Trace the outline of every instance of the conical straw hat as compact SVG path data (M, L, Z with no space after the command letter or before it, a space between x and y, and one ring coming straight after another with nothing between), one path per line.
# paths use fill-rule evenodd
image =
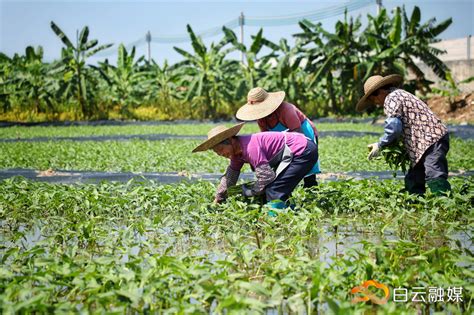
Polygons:
M251 121L263 118L269 115L275 111L280 105L283 101L285 97L285 91L272 92L268 92L261 87L257 87L250 90L247 96L247 103L244 105L237 111L236 116L239 120L247 121ZM253 101L253 104L249 103Z
M399 85L403 80L402 76L396 74L392 74L384 77L379 75L372 76L367 79L364 85L364 95L359 101L356 106L356 110L360 112L364 110L368 107L369 103L367 102L367 98L378 89L386 85L392 84Z
M208 139L195 148L192 152L194 153L196 152L209 150L221 142L236 135L238 133L245 123L243 122L229 128L225 127L227 126L221 125L217 126L208 132Z

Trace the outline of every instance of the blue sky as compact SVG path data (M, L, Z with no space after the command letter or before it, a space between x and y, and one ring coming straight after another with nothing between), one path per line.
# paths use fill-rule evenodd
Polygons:
M55 21L71 39L75 39L76 30L81 30L86 24L90 29L90 38L98 39L100 44L114 43L116 48L119 43L127 44L144 37L148 29L153 36L177 36L186 34L186 24L190 24L196 32L219 26L239 16L241 12L250 17L275 17L317 10L358 0L308 1L175 1L66 1L26 1L0 0L0 51L10 56L16 53L23 53L27 45L43 46L45 53L45 60L49 61L59 57L62 44L49 26L51 20ZM395 7L404 5L410 14L415 4L421 8L423 22L434 16L439 22L452 16L453 24L440 38L447 39L464 37L474 33L474 0L429 0L395 1L383 0L383 5L390 10ZM165 58L172 63L181 59L179 54L173 50L173 45L190 51L190 43L161 44L153 43L151 49L153 58L161 64ZM277 42L283 36L293 42L291 35L300 31L297 25L264 27L264 37ZM375 15L377 9L374 0L373 4L350 13L354 16ZM336 22L341 16L327 18L320 21L326 29L332 30ZM245 26L245 43L250 43L250 36L257 33L260 27ZM146 55L146 45L137 47L138 55ZM205 39L205 43L216 42L222 37L218 36ZM114 62L116 58L112 53L108 58ZM100 58L89 60L94 63Z

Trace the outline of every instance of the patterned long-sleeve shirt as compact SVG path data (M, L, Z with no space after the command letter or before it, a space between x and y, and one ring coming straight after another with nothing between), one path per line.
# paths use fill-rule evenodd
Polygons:
M228 187L233 186L237 183L240 173L240 171L234 170L232 167L228 166L226 172L221 178L220 182L217 189L216 195L215 197L218 202L220 202L226 199L227 195L227 191Z
M408 152L412 165L414 165L419 161L426 150L433 144L442 138L448 132L447 128L425 103L411 93L394 87L385 99L384 106L384 111L388 118L393 117L401 120L403 128L403 137L404 144Z
M252 193L254 196L262 194L265 192L265 188L268 184L272 183L275 179L276 175L272 168L271 168L269 164L262 164L255 169L256 181L251 189ZM226 199L227 195L227 191L228 187L233 186L237 183L240 173L240 171L236 171L229 166L224 176L222 177L217 189L216 196L217 201L220 202Z

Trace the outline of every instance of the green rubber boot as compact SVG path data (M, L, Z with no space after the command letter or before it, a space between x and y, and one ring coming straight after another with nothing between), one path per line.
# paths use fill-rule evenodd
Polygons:
M431 191L434 195L446 195L448 191L451 191L451 186L447 179L441 178L438 178L430 180L427 181L427 185Z
M278 210L284 209L286 205L284 204L286 203L278 199L277 200L273 200L266 203L265 206L268 209L267 214L271 217L276 217L277 215Z

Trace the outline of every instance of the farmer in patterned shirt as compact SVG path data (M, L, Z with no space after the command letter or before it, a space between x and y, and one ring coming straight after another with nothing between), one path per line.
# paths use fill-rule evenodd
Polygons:
M215 197L215 203L220 203L226 199L228 187L234 186L237 182L243 165L248 162L255 173L256 181L251 188L242 184L242 194L247 197L264 195L270 210L268 214L272 216L275 214L272 209L281 209L287 206L287 201L294 189L314 165L318 158L318 146L300 133L274 132L264 132L248 135L237 135L244 123L240 123L230 128L223 126L217 126L208 132L208 139L193 150L194 153L211 149L219 155L230 159L230 164L220 182Z
M395 142L402 136L404 145L408 153L411 163L410 168L405 177L405 189L411 193L418 194L425 194L425 182L434 194L444 194L451 189L448 179L448 165L446 157L449 150L449 136L447 128L422 100L397 86L402 82L402 77L398 75L389 75L385 77L377 75L368 78L364 85L364 95L355 107L358 112L366 109L370 103L383 107L387 117L385 121L384 134L377 143L370 144L369 160L378 155L382 148Z
M259 127L262 132L271 131L286 131L302 133L309 139L317 144L318 142L318 133L313 122L306 117L305 114L294 105L284 101L285 95L285 91L269 92L260 87L256 87L249 91L247 97L247 103L237 110L236 116L239 120L246 121L257 121ZM313 167L304 178L304 187L309 188L317 185L316 174L321 173L319 158Z

